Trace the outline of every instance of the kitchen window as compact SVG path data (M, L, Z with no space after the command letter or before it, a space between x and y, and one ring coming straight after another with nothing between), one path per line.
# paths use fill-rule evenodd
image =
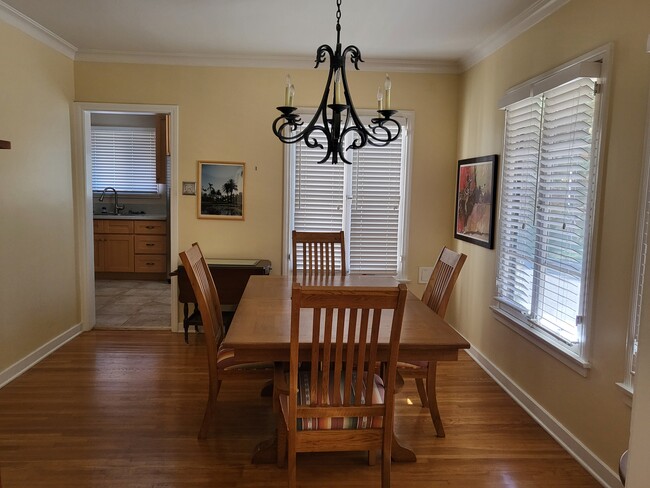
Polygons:
M107 187L113 187L121 194L136 194L155 195L159 192L156 180L156 129L147 127L124 127L92 126L91 131L92 177L92 192L101 192Z
M598 165L599 120L602 85L601 71L603 56L582 60L520 86L505 95L502 105L505 110L505 133L499 222L499 240L497 268L497 295L493 309L500 320L585 374L589 333L590 262L592 253Z
M401 277L404 269L406 223L406 207L408 203L409 145L412 129L408 116L403 115L398 119L403 128L399 138L387 146L379 147L368 144L360 150L350 150L346 156L353 164L316 163L325 155L325 149L307 147L304 141L285 146L286 176L285 223L285 259L283 265L284 272L291 270L290 235L292 230L307 231L334 231L345 230L347 266L350 273L388 274ZM302 111L302 119L308 119L311 115ZM370 123L370 117L361 116L364 123ZM316 138L324 138L322 134L313 133ZM325 140L319 142L326 146Z

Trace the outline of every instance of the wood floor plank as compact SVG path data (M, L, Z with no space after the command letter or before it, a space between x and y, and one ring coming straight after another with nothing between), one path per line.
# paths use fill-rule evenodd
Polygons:
M99 487L155 488L232 487L245 488L286 486L286 472L274 465L251 465L251 455L256 444L275 430L270 400L259 394L264 381L225 382L219 395L219 422L215 434L205 441L196 440L207 396L207 363L202 335L193 335L188 346L181 335L158 331L92 331L81 335L0 390L0 469L3 488ZM447 437L437 438L427 410L421 408L414 382L408 381L396 400L396 433L418 456L417 463L393 464L392 486L421 488L539 488L592 488L600 485L479 368L464 352L460 361L439 365L438 399ZM368 467L364 453L319 453L298 456L298 479L301 487L364 487L380 485L379 465Z

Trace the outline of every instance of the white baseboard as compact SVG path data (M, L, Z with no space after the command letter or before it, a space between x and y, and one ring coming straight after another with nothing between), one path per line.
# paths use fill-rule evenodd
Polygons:
M0 373L0 389L19 376L49 355L63 345L78 335L82 332L82 324L77 324L53 339L43 345L28 355Z
M605 488L620 488L622 485L617 474L592 452L556 419L492 363L476 349L473 347L467 352L506 392L543 428L597 480Z

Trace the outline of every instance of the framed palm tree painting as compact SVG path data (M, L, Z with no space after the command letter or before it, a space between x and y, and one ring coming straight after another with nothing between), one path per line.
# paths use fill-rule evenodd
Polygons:
M244 196L245 162L218 162L198 161L198 184L199 188L198 209L198 218L238 220L244 220Z

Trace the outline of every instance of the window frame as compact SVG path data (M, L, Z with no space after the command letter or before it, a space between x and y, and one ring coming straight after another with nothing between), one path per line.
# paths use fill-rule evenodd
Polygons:
M398 237L398 266L396 279L401 282L407 282L407 257L410 215L412 158L415 116L414 111L400 111L398 116L405 120L406 134L404 142L403 162L401 186L403 191L399 217L401 226ZM284 180L283 185L284 189L283 206L283 240L281 274L287 276L291 271L290 261L291 253L291 237L293 217L293 201L292 190L295 179L295 144L284 144ZM300 107L297 111L305 120L310 119L317 112L315 108ZM357 109L358 115L362 118L376 116L376 111L368 109ZM344 221L350 217L349 213L343 216L344 230L349 228L349 222ZM346 245L349 246L349 236L346 230ZM350 257L346 249L346 256L349 262ZM349 185L351 180L347 179L345 184ZM344 193L348 191L346 186Z
M598 82L600 99L595 108L592 127L591 184L588 235L589 240L585 249L584 264L582 274L582 307L584 320L579 341L576 347L571 348L563 341L538 327L533 327L521 318L515 307L509 307L495 296L491 308L497 320L525 338L582 376L587 376L590 367L591 333L591 319L593 315L593 301L595 266L595 258L597 254L599 215L598 209L601 203L602 184L599 177L605 160L605 156L602 142L607 125L608 89L610 77L612 44L608 44L583 55L508 90L498 105L502 109L518 101L538 95L564 83L570 81L570 77L579 72L582 63L599 62L601 66ZM501 202L503 195L503 190L499 194L498 218L499 224L497 251L499 257L501 250ZM500 189L503 189L503 181L506 164L505 158L502 157ZM506 144L505 122L503 148ZM500 262L497 256L495 274Z
M638 336L642 310L643 295L644 289L647 295L648 285L645 281L648 275L648 260L650 256L648 249L650 245L650 98L647 108L642 175L642 179L639 196L637 223L630 304L630 312L626 350L626 369L623 381L617 384L631 400L634 393L635 345L638 341Z

